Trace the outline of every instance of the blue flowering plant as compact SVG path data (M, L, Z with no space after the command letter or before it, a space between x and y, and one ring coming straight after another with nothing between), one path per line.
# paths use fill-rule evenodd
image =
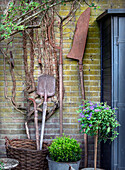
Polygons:
M97 156L97 143L99 140L99 142L103 140L105 142L109 139L112 141L117 137L118 133L116 129L120 125L116 119L115 109L113 107L113 109L105 103L97 103L89 101L84 101L84 106L82 105L80 106L78 111L76 111L80 114L80 118L78 120L81 126L81 130L80 131L89 135L94 136L94 157L94 170L96 170Z
M115 108L112 109L107 103L97 103L89 101L84 101L85 105L84 106L82 105L80 106L78 111L76 111L80 114L80 118L78 120L81 126L81 132L85 133L89 135L94 136L98 135L98 140L101 141L103 140L105 142L109 139L112 141L117 137L118 133L116 129L120 125L116 119Z

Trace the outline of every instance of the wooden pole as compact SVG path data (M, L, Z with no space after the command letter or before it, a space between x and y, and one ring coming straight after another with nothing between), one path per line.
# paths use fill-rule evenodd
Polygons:
M62 137L63 131L63 58L62 54L63 42L63 29L62 25L63 23L61 19L60 28L60 50L59 54L60 52L59 57L59 97L60 105L59 109L60 115L60 134Z
M85 91L84 86L83 73L83 65L82 61L80 62L79 60L79 65L80 79L81 87L82 95L82 99L85 100ZM87 147L88 149L87 140L88 142L87 138L87 134L84 133L84 148L85 158L84 167L87 168L88 162L88 154ZM83 110L85 108L85 104L83 100L82 102L83 106Z
M97 133L94 137L94 170L96 170L97 162L97 149L98 135L98 131Z

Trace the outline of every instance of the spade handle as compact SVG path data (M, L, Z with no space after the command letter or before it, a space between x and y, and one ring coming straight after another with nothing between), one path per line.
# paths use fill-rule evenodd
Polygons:
M47 108L47 103L46 100L43 104L43 110L42 123L41 131L40 142L40 150L42 150L43 138L45 125L46 112Z

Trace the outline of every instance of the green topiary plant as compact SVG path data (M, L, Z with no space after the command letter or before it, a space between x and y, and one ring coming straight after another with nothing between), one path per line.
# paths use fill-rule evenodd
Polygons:
M49 148L49 151L51 159L57 162L75 162L80 160L81 158L81 150L80 145L75 139L67 137L64 134L62 137L58 137L55 139L53 141Z
M94 162L94 166L95 170L96 170L97 154L97 143L98 141L100 142L102 141L107 142L105 141L110 140L112 141L118 136L117 127L120 126L120 125L116 118L117 118L115 112L116 109L115 108L111 108L105 101L105 103L101 102L102 103L97 103L90 101L84 101L85 105L83 107L83 104L80 106L78 111L76 111L80 114L80 118L78 120L81 126L81 130L80 131L89 135L94 136L95 144L95 151Z

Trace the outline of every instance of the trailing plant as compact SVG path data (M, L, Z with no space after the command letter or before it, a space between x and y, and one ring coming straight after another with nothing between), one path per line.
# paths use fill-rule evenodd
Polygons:
M28 0L25 1L23 0L19 1L15 2L17 3L10 1L8 4L7 10L5 10L3 14L0 17L1 17L1 21L0 30L2 32L1 37L7 39L5 38L9 38L11 34L15 31L21 31L27 28L27 27L24 22L21 21L25 18L25 15L30 12L31 15L31 12L37 8L38 8L38 5L40 8L40 3L31 1L32 2L28 3Z
M38 27L40 26L42 21L43 17L40 16L41 14L44 16L46 12L47 11L51 8L52 8L60 4L66 5L66 3L71 1L74 2L77 0L43 0L39 2L39 1L21 0L22 1L16 0L18 1L12 0L14 1L10 0L6 8L0 16L1 23L0 26L0 33L1 31L0 41L4 39L6 39L18 32L25 30L25 29L33 27L34 26L29 25L30 22L35 19L40 17L41 19L40 23L36 26ZM83 1L90 7L94 7L94 9L98 8L93 1L90 5L86 0ZM78 3L80 3L79 1Z
M68 137L67 138L64 134L62 137L58 137L55 139L53 141L49 148L50 158L51 156L52 160L56 161L57 162L75 162L81 159L81 150L80 145L75 139Z
M33 26L29 26L29 22L36 19L37 17L38 19L41 14L44 16L45 14L49 9L54 7L62 3L62 4L67 5L64 3L72 1L70 0L42 0L41 2L37 1L38 2L34 1L24 0L19 1L19 0L17 1L9 1L9 4L8 2L6 10L4 10L3 14L0 15L1 22L0 27L1 36L1 40L9 38L12 35L16 33L24 30L28 28L30 28ZM40 21L39 25L36 26L39 27L44 17L41 17L41 21Z
M120 125L116 119L115 108L112 109L107 103L102 103L104 102L98 103L97 103L89 101L84 101L85 104L80 105L80 106L77 112L80 114L80 118L78 120L79 124L80 122L81 129L80 131L87 134L95 137L95 170L96 168L97 150L97 141L99 141L99 142L103 140L105 143L108 139L112 141L118 136L119 133L118 133L116 128Z

